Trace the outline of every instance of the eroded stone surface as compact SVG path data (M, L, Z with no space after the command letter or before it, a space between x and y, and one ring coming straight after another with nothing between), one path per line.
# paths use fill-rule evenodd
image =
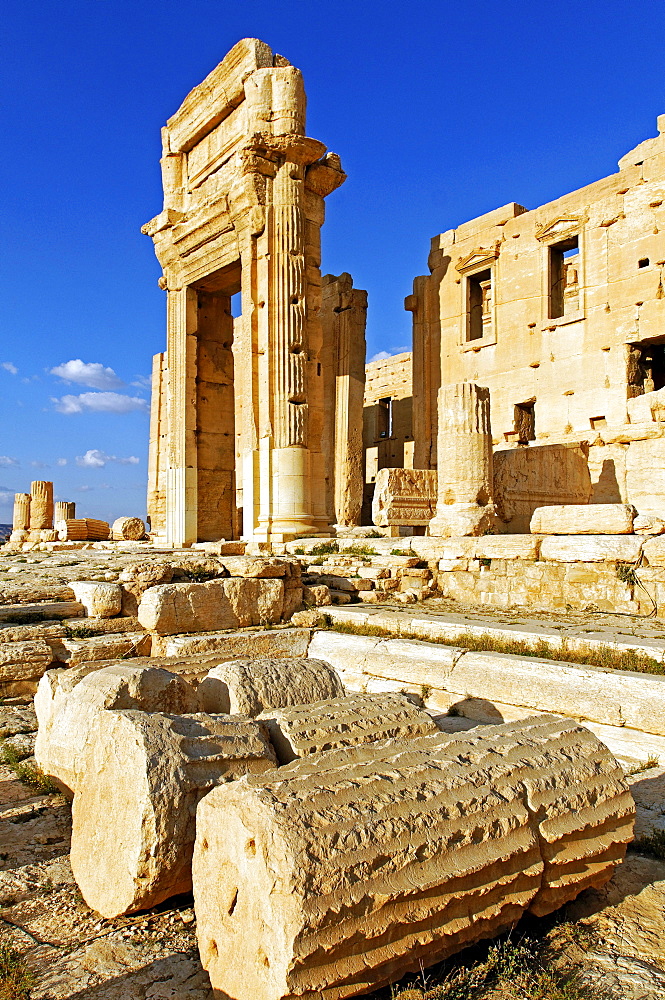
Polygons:
M533 534L556 535L569 535L632 534L635 511L632 506L621 504L571 504L539 507L535 510L531 519L530 529Z
M287 763L295 759L330 750L391 739L406 739L437 732L437 728L430 715L402 694L390 693L381 695L356 694L309 704L270 710L258 717L265 720L280 763Z
M282 616L284 600L284 585L281 579L253 579L231 578L200 583L166 584L152 587L143 594L138 609L139 622L148 630L163 635L170 635L187 632L205 632L279 622Z
M107 918L153 906L167 898L191 889L191 860L195 831L195 812L199 798L215 784L236 779L244 774L262 772L275 767L275 757L264 727L258 723L200 714L179 716L131 711L99 711L89 730L73 807L71 861L73 874L87 903Z
M249 777L214 790L199 803L193 873L200 953L214 989L240 1000L273 1000L320 993L333 1000L358 994L441 958L511 925L528 906L545 913L586 886L606 883L632 834L634 806L621 772L608 751L585 729L549 718L514 727L496 727L483 738L466 735L425 737L409 742L349 748L293 762L271 776ZM536 781L546 758L551 762L552 791L548 801ZM261 929L248 942L247 928Z
M210 706L216 711L255 717L265 710L287 706L304 705L344 695L344 688L335 670L326 662L318 658L259 658L251 660L232 660L213 668L199 686L198 691L201 705L204 711Z
M181 677L160 668L135 666L129 661L125 664L95 670L88 667L79 668L83 676L77 676L73 671L48 673L41 679L35 702L39 728L34 756L46 774L51 775L66 792L75 792L91 727L98 713L107 709L140 709L147 712L163 711L177 713L197 712L198 701L195 689Z

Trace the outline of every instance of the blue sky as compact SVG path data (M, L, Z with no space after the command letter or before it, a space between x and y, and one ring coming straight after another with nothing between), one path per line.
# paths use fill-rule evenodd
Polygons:
M664 36L665 6L661 0L466 2L445 0L403 3L351 0L131 0L4 0L0 62L0 125L2 129L0 250L0 522L10 519L9 493L29 488L31 478L53 478L58 497L77 501L80 516L145 515L150 357L165 346L164 294L156 287L160 269L141 225L161 210L160 126L241 36L259 36L303 71L308 98L308 132L340 155L349 181L328 199L323 238L323 273L349 271L369 295L368 356L408 348L411 319L402 306L414 276L425 272L430 237L513 199L531 208L616 170L617 158L655 131L655 116L665 112Z

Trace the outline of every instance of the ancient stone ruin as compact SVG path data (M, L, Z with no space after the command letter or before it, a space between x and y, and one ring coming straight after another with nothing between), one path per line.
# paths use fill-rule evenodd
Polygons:
M665 826L665 638L660 632L665 600L665 413L663 189L665 129L621 160L618 173L530 212L513 203L433 238L427 275L418 277L404 305L413 315L413 351L365 363L366 295L347 272L326 275L320 256L326 198L346 180L339 157L306 133L304 86L300 71L258 39L242 39L184 101L162 130L164 209L142 229L153 241L167 303L166 351L153 358L147 526L141 517L85 518L41 480L16 496L11 539L0 550L0 690L6 765L33 782L27 805L10 789L5 823L21 823L21 837L6 836L8 929L44 949L40 926L17 923L13 908L35 900L11 880L34 873L25 844L51 861L45 898L55 897L63 878L70 896L56 912L80 917L85 984L70 987L77 957L49 955L49 978L77 997L113 976L132 992L233 1000L335 1000L370 993L514 928L524 915L565 917L595 905L621 925L620 983L665 985L665 966L643 953L644 911L630 923L621 907L636 865L642 891L664 900L665 872L626 845L657 844ZM189 970L176 982L162 975L163 914L184 926L176 951ZM127 940L153 923L161 939L134 979ZM54 802L72 822L71 835L32 834ZM408 979L410 1000L427 994ZM70 847L71 874L58 859Z

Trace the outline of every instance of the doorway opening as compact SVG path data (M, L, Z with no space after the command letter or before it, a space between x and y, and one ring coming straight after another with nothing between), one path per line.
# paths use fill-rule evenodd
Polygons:
M234 338L234 306L239 300L241 273L240 263L236 262L211 274L193 285L197 295L196 329L197 333L196 409L198 512L197 538L200 542L240 538L242 512L237 503L235 388L233 342Z

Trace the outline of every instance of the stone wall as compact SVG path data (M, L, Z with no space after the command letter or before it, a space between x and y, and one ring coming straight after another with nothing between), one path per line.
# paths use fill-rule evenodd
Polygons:
M371 506L377 472L384 468L414 468L414 439L412 423L412 355L406 352L367 363L365 371L365 388L363 418L364 482L362 524L372 524Z

